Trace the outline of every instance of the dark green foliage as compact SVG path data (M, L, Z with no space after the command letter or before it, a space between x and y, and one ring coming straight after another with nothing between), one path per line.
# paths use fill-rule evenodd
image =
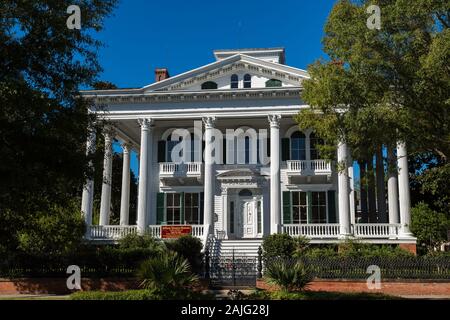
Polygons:
M203 264L203 255L202 250L203 246L200 239L197 238L190 235L186 235L188 236L183 236L175 240L166 242L167 248L177 253L181 256L188 260L193 272L199 274L202 272Z
M174 252L170 252L161 253L142 262L137 271L137 277L141 283L140 285L142 288L152 290L162 297L169 298L174 298L183 296L188 294L192 287L197 284L198 277L191 272L191 269L188 261Z
M67 8L73 2L48 0L32 1L4 0L0 2L1 21L0 26L0 152L1 156L0 167L0 250L10 255L15 253L19 245L29 251L35 238L44 239L38 233L44 228L53 228L53 220L70 224L59 216L63 207L71 208L70 201L79 200L86 173L90 175L85 145L87 128L93 119L87 112L88 104L78 98L78 88L92 85L101 69L96 56L100 43L92 36L102 29L103 21L113 10L117 0L93 1L82 1L82 30L69 30L66 26ZM44 247L62 244L61 248L51 250L66 251L60 240L67 236L67 228L53 229L55 244L45 243ZM35 230L36 223L41 226Z
M155 238L148 234L143 235L133 234L129 234L124 237L120 239L118 245L120 249L150 249L156 251L161 251L165 249L164 242Z
M262 246L263 250L263 260L269 260L279 258L291 258L295 252L296 246L295 242L293 238L287 234L272 234L264 238Z
M276 285L280 287L284 291L299 291L304 290L313 279L313 275L309 269L305 264L300 261L296 259L276 259L270 261L266 263L266 269L264 275L268 282L268 283Z
M418 239L419 248L425 246L428 251L432 251L438 249L439 245L447 240L447 232L450 228L450 221L444 213L437 212L433 210L425 203L418 203L412 210L411 230Z

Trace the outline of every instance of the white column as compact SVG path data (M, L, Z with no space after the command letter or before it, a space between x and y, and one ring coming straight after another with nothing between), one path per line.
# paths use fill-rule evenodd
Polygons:
M149 184L148 174L149 170L149 151L148 147L150 139L151 128L152 120L146 118L144 119L139 119L138 121L141 127L140 156L139 166L140 164L139 174L138 199L137 222L137 226L139 234L144 234L146 227L146 218L148 207L148 201L147 192Z
M356 222L356 212L355 199L354 178L354 171L353 160L351 156L349 156L348 159L348 168L349 186L350 192L349 196L350 216L350 223L354 225Z
M280 175L280 135L279 131L281 115L269 115L268 117L270 125L270 145L271 149L270 164L270 206L271 226L270 233L272 234L281 232L281 227L282 223L281 218L281 193L280 186L281 188Z
M338 145L338 157L337 157L339 169L338 176L338 184L339 214L340 234L341 238L350 235L351 231L350 226L350 202L349 191L348 166L348 149L346 143L340 142Z
M109 225L110 221L111 199L112 168L112 159L113 155L112 146L112 142L113 136L111 131L109 128L104 131L105 150L104 154L103 177L101 197L100 218L99 225Z
M228 194L228 190L225 186L225 188L222 188L222 206L223 210L222 215L223 219L222 224L223 222L223 229L225 233L226 238L228 239L229 237L229 225L230 221L229 216Z
M123 149L123 159L122 180L121 197L120 220L120 225L124 226L129 225L129 218L130 184L130 145L127 143L123 143L122 147Z
M404 237L412 237L409 227L411 223L411 211L410 198L409 177L408 168L407 151L405 143L401 142L397 142L397 160L399 173L398 174L399 198L400 216L400 220L401 226L400 235Z
M94 181L92 176L87 179L83 188L81 210L87 227L86 234L89 237L89 228L92 224L93 203L94 191ZM86 148L86 153L89 157L91 155L95 152L96 142L96 138L95 129L89 127L88 132L88 136ZM90 160L88 166L92 170L91 175L93 174L93 162L94 161Z
M204 232L206 237L213 233L214 213L214 193L215 179L214 164L212 159L213 141L213 131L215 127L216 119L215 117L205 117L202 119L205 126L205 150L204 154L205 160L204 185Z
M388 200L389 222L391 224L399 224L399 214L398 193L398 176L397 163L394 152L393 148L388 148Z
M377 200L378 222L381 223L387 223L388 219L386 213L386 208L385 185L384 164L382 150L380 147L376 154L376 174Z

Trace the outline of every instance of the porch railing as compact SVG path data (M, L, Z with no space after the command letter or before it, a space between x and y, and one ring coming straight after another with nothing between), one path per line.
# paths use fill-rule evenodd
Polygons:
M128 234L132 234L137 233L137 226L128 226L110 225L104 226L94 225L89 227L89 235L90 239L97 240L118 240L123 237L127 236ZM161 238L161 225L148 225L146 232L152 236L156 238ZM200 238L204 236L204 229L203 225L191 225L192 229L191 235Z
M283 232L293 236L305 236L309 238L338 238L340 231L339 224L334 223L332 224L289 224L283 225ZM388 238L397 237L399 234L400 224L373 223L371 224L360 223L352 225L353 234L355 237L368 239L373 238Z
M290 160L286 162L287 164L287 173L295 173L299 174L306 173L331 173L331 163L325 160Z
M98 225L94 225L89 227L89 235L91 239L108 239L117 240L128 235L128 234L132 234L137 232L137 226L122 226L110 225L102 226Z
M312 238L337 238L339 234L339 224L284 224L283 227L283 232L288 234L292 236L304 236Z
M354 235L357 237L368 238L381 238L394 237L399 235L400 224L373 223L360 223L354 225L353 228Z
M164 162L159 164L160 166L160 175L171 175L175 176L186 175L201 175L202 171L203 164L201 162L197 162L179 163Z

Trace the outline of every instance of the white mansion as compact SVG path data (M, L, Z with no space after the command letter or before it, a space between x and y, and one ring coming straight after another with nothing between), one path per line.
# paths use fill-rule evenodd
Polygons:
M309 77L306 71L285 65L285 51L281 48L264 49L220 50L213 51L217 61L170 78L167 69L156 69L156 82L142 88L82 91L84 98L94 101L91 111L112 124L105 132L105 152L103 177L102 190L99 225L92 225L93 181L87 181L82 198L82 208L88 227L87 238L91 240L114 240L133 232L148 232L157 237L164 237L166 232L188 231L206 242L210 240L221 242L223 249L231 247L241 248L253 254L262 237L269 234L284 232L294 236L305 235L314 243L338 242L346 238L355 238L365 242L398 244L407 247L415 247L416 240L409 231L410 217L410 198L405 144L399 143L397 149L398 174L388 177L388 220L377 223L360 223L356 217L353 166L346 143L337 145L338 162L349 164L345 170L336 171L334 164L321 159L316 147L320 141L311 128L299 128L293 118L301 109L310 107L301 101L302 81ZM123 143L123 168L120 225L110 225L112 161L112 142L114 138ZM133 148L139 155L139 179L137 221L129 221L130 152ZM95 144L95 135L91 134L88 140L88 153ZM183 141L185 148L180 152L174 152ZM188 132L179 136L178 131Z

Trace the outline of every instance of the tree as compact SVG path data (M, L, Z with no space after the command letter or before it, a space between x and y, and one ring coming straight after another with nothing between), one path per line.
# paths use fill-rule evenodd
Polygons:
M411 229L417 238L419 244L423 244L429 251L433 251L435 249L442 243L447 240L447 231L450 227L449 220L445 214L430 209L428 205L422 202L415 206L412 210L412 216Z
M103 20L113 11L116 0L95 1L91 0L83 1L81 6L82 22L81 30L71 30L66 27L67 9L71 1L49 0L31 1L5 0L0 3L0 153L2 157L0 164L0 239L4 252L13 251L26 242L24 235L29 235L40 221L57 220L62 211L56 208L75 209L67 204L79 197L86 175L90 175L88 164L90 157L86 156L86 129L93 119L87 113L87 103L79 99L78 88L92 85L100 69L96 56L100 43L91 36L102 29Z
M296 118L301 128L314 127L318 135L325 139L326 145L322 147L324 156L333 160L337 141L343 140L351 147L353 159L361 163L371 163L374 153L382 146L393 148L397 140L406 141L410 155L432 153L435 160L443 165L447 165L450 152L450 115L449 111L450 75L448 63L450 57L449 2L435 0L420 0L412 2L405 0L354 1L342 0L336 3L325 25L324 50L331 60L317 62L309 67L310 79L303 82L304 90L301 98L312 107L300 112ZM366 24L368 16L366 8L373 3L381 7L381 30L369 29ZM437 173L446 171L434 170L434 179ZM427 174L422 168L420 174Z

